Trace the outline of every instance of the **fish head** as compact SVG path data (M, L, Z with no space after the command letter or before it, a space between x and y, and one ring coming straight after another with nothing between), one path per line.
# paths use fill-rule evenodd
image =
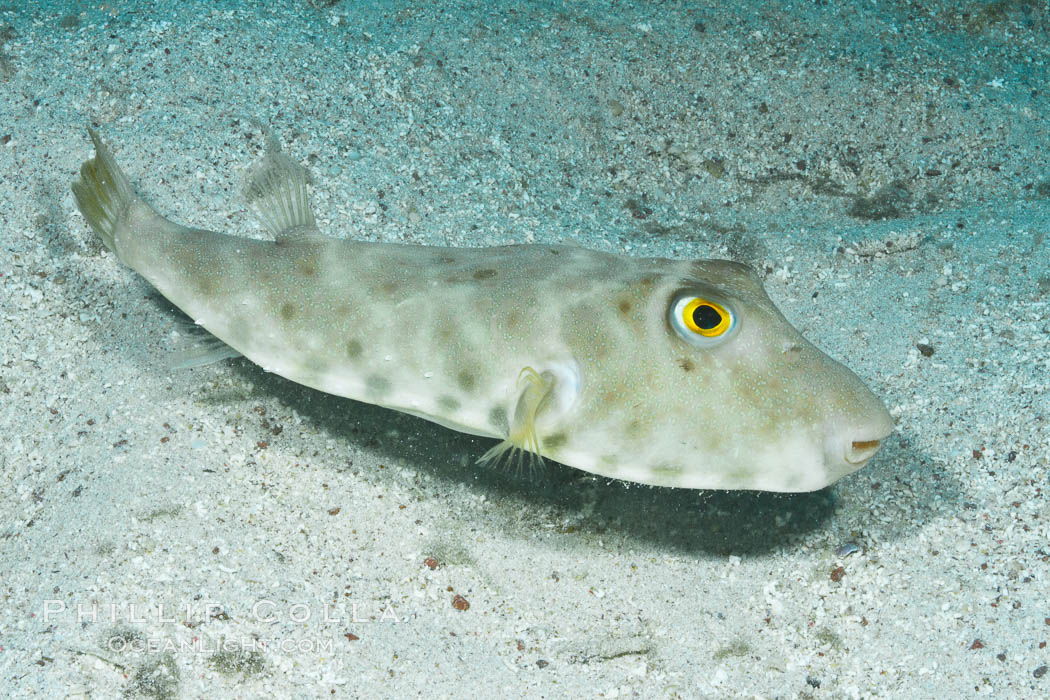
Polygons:
M591 470L641 483L694 488L745 489L788 492L815 491L866 465L893 429L893 421L880 399L850 370L828 356L803 337L774 305L753 270L744 264L719 260L700 260L651 275L634 334L639 342L615 344L619 348L596 362L581 361L581 392L591 395L579 405L600 429L593 442L604 455Z

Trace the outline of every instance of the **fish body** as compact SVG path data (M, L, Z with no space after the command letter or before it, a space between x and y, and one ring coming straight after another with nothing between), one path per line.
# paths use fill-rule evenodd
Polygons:
M211 334L268 371L322 391L417 415L457 430L501 440L481 459L494 462L516 452L552 459L595 474L647 484L694 488L806 491L818 489L866 464L893 427L882 402L850 371L808 343L774 306L749 267L729 261L629 257L564 245L519 245L476 249L366 242L328 238L317 230L307 197L305 171L285 156L273 151L254 172L247 192L276 241L254 240L186 227L163 218L136 195L104 144L92 133L97 156L85 163L73 188L79 208L109 249Z

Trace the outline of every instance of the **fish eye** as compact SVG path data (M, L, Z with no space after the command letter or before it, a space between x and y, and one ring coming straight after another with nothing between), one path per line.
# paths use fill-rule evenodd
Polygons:
M682 338L694 344L704 345L721 340L731 332L736 324L735 315L725 306L715 301L694 295L684 295L677 298L671 307L670 318L671 325Z

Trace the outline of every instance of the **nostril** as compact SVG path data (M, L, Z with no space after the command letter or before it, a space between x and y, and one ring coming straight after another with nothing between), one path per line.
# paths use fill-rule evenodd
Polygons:
M881 444L881 440L862 440L860 441L852 441L846 452L845 459L851 464L859 464L864 462L871 458L878 450Z

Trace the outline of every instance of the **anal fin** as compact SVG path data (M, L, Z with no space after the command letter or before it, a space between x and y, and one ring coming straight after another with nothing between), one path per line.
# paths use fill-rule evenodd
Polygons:
M184 346L174 351L168 365L171 370L180 370L198 367L242 356L240 352L234 349L213 335L196 325L192 321L180 319L177 323L181 334L185 336L188 342L193 342L193 347Z

